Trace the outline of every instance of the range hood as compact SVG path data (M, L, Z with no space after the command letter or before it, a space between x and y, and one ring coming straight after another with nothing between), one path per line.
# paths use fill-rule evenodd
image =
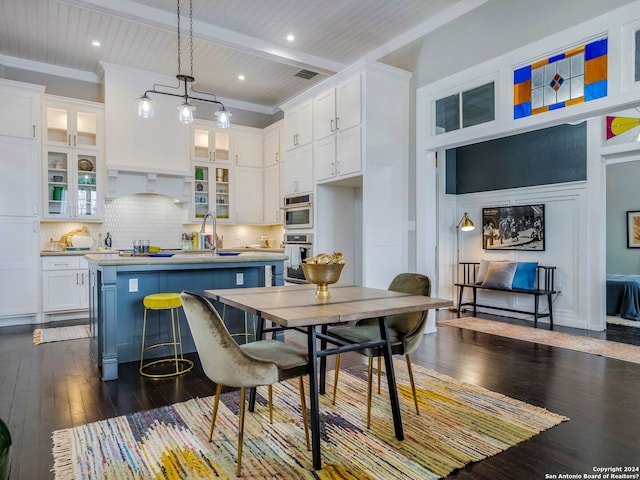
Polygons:
M190 200L193 177L190 172L185 172L165 170L158 170L150 171L128 166L110 165L107 169L107 185L105 198L108 200L127 195L144 193L165 195L180 202L186 202Z

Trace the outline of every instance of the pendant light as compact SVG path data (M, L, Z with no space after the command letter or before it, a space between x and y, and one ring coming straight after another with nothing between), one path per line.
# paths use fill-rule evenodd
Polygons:
M183 99L182 103L177 106L178 112L178 120L182 123L189 124L193 122L193 112L197 109L191 102L196 101L219 104L219 110L215 112L217 126L221 128L229 128L231 114L226 108L222 102L218 101L215 94L204 92L200 92L193 90L193 84L196 80L193 76L193 27L192 0L189 0L190 42L190 75L182 74L181 63L180 4L180 0L177 0L177 40L178 54L177 58L178 66L178 73L176 77L178 80L178 86L174 87L164 85L154 84L153 89L145 91L143 95L136 99L137 109L138 116L142 118L152 118L154 114L154 110L153 106L155 102L148 94L158 94L179 97ZM158 90L158 87L168 88L172 88L176 90L183 90L184 93L170 92ZM214 98L209 98L195 97L189 94L193 92L210 96Z

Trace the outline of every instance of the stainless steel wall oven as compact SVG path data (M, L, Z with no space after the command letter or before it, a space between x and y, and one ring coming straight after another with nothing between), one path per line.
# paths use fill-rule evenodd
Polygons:
M313 213L312 194L306 194L285 196L283 208L284 212L284 226L286 230L297 229L311 229L313 226Z
M290 259L285 260L284 279L285 284L295 284L308 283L305 278L300 265L306 258L313 256L313 235L309 233L284 233L284 252Z

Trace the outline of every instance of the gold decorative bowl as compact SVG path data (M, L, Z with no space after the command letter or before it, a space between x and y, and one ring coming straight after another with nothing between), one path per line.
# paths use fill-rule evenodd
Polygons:
M328 287L329 284L335 283L339 280L341 272L345 264L344 263L326 264L313 264L301 263L300 265L307 281L317 285L317 288L315 293L316 297L323 298L329 297L330 293Z

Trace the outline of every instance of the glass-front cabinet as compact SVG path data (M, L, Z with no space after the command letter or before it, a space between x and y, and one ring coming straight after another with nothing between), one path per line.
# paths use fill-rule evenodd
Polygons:
M65 220L98 221L103 218L101 191L99 184L99 170L100 160L96 151L81 151L69 148L58 148L46 147L43 152L44 168L44 202L43 217L51 220L58 219Z
M68 107L62 104L55 103L49 104L45 103L43 107L45 131L43 143L50 145L87 149L100 149L102 141L100 137L102 115L102 111L89 108L82 110L73 105Z
M192 148L191 157L192 161L208 162L229 162L231 158L231 138L230 133L220 130L205 124L197 124L193 123L191 131L192 135L191 138Z
M201 221L207 213L215 211L217 220L223 222L229 222L231 219L233 196L232 180L233 172L230 165L224 165L209 163L199 163L193 165L194 178L193 187L193 198L191 212L192 221Z

